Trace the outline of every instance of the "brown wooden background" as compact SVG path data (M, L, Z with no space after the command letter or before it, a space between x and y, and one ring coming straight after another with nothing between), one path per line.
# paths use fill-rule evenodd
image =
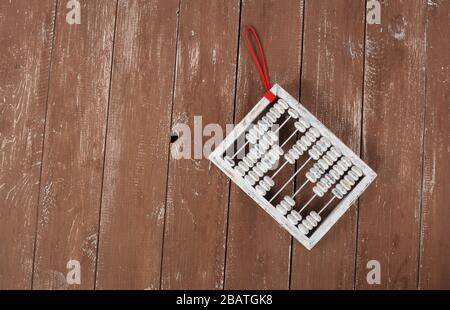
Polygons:
M67 0L0 0L0 288L39 289L55 288L84 289L128 288L133 289L222 288L333 289L411 289L450 288L450 202L450 0L381 0L381 24L367 25L365 0L81 0L81 25L66 24ZM203 123L229 124L240 120L261 97L262 85L243 42L242 29L246 23L255 25L263 42L272 82L277 82L298 98L379 174L375 183L311 252L304 249L205 159L175 160L170 157L170 130L181 123L192 125L194 116L203 115ZM81 285L68 285L65 280L69 258L81 261ZM381 285L368 285L366 263L373 259L381 262Z

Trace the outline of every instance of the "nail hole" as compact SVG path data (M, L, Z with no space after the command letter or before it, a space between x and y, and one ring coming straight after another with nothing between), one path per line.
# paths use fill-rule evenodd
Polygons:
M173 143L177 141L179 137L178 134L179 133L177 133L173 131L172 133L171 131L170 139L170 143Z

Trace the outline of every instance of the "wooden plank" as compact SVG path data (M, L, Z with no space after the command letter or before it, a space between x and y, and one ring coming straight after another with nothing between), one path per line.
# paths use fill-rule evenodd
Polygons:
M424 159L422 229L422 242L420 268L419 288L428 289L450 289L450 244L448 240L448 221L450 214L448 199L448 192L450 180L450 130L450 41L446 38L450 38L450 20L448 14L450 10L450 1L428 1L427 18L427 52L426 69L427 73L426 82L425 150Z
M426 1L414 1L381 1L381 24L367 25L363 123L363 143L362 148L363 158L379 175L373 184L360 199L356 273L356 288L412 289L417 287L420 203L422 173L422 140L425 94L424 51ZM379 260L381 269L381 285L369 285L367 279L367 263L372 260Z
M194 116L202 116L202 125L218 124L225 130L225 124L232 122L235 78L236 72L237 37L239 18L239 0L231 1L181 1L179 36L177 58L177 70L172 128L178 128L182 124L187 124L191 130L192 139L186 138L192 143L191 158L178 160L171 157L169 165L169 174L162 271L162 287L172 289L187 288L191 289L210 288L223 288L223 281L229 180L218 169L214 168L205 155L201 156L203 126L194 133ZM172 147L173 156L176 147Z
M337 1L310 1L306 3L305 17L301 91L301 102L355 153L359 155L360 145L364 43L364 26L365 6L363 1L339 0ZM291 289L353 289L355 256L357 207L353 205L334 226L310 252L294 241L292 264ZM318 210L327 202L323 199L315 199L309 210ZM297 197L297 204L304 205L308 199L307 195L303 196ZM305 182L306 178L302 176L297 179L297 186ZM312 189L312 185L303 190L307 191Z
M120 0L118 8L111 99L109 111L104 183L101 216L101 223L97 277L97 288L108 289L139 289L160 287L160 275L168 161L173 81L175 66L175 59L178 0L136 1Z
M55 45L53 54L45 135L40 194L36 251L34 265L33 287L38 289L51 288L94 288L94 283L100 203L108 98L116 4L108 0L99 1L81 1L81 24L69 25L66 21L66 1L59 1L57 15ZM81 285L68 285L66 281L67 264L70 259L79 261L81 269Z
M38 200L46 101L48 90L48 82L55 10L55 0L39 1L23 1L1 1L0 6L0 245L0 289L29 289L31 285L33 254Z
M227 289L287 289L289 284L289 267L291 236L262 209L258 206L243 192L234 183L231 188L228 240L227 244L226 275L225 283ZM277 83L298 99L301 50L302 17L303 7L302 1L274 1L244 0L242 8L241 32L245 24L251 24L256 28L262 42L272 83ZM264 92L260 78L246 46L243 33L240 38L238 82L236 105L236 122L242 119L259 100ZM292 171L285 169L278 180L287 180ZM288 133L280 136L282 140L287 138Z

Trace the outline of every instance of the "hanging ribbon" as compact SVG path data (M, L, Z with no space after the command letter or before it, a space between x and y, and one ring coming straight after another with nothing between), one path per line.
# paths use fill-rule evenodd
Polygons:
M271 88L263 51L261 43L254 27L250 25L247 25L244 27L245 39L248 49L252 56L254 62L257 68L259 74L266 90L263 96L267 99L272 103L277 99L276 95L271 92L270 88ZM252 45L250 41L250 34L252 35L256 43L257 47L259 51L259 59L258 57L253 49Z

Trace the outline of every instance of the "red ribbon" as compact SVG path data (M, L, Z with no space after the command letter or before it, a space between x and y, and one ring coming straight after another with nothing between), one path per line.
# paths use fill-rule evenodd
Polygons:
M247 25L244 27L245 39L248 49L251 54L260 76L266 90L263 96L272 103L277 99L276 95L271 92L270 89L271 88L269 78L267 71L264 54L261 43L254 27L250 25ZM260 60L253 49L249 36L251 34L255 41L259 51Z

